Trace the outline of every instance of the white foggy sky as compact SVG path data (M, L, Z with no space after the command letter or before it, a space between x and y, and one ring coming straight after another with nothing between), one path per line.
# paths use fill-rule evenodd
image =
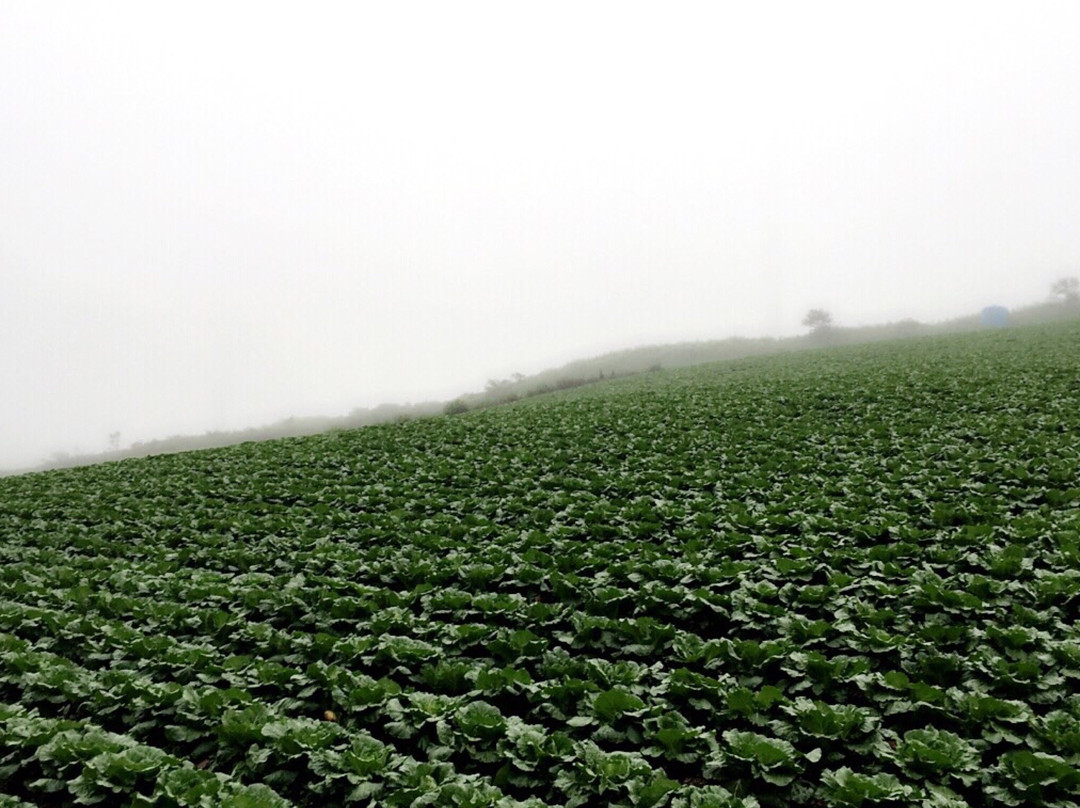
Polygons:
M930 321L971 312L988 303L1022 304L1044 299L1053 279L1080 269L1080 8L1075 2L735 3L165 3L0 1L0 468L32 464L57 451L99 451L116 429L123 444L172 434L260 425L289 415L336 414L382 402L445 399L516 371L529 373L578 357L649 342L797 333L805 310L822 305L848 326L911 317Z

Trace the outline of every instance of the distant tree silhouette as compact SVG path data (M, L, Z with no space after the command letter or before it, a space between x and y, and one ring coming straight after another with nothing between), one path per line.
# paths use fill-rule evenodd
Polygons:
M816 334L820 334L828 332L833 326L833 320L831 314L827 311L823 309L811 309L806 315L802 321L802 325L811 329L811 333Z
M1057 301L1070 303L1080 301L1080 279L1073 277L1063 277L1054 282L1051 287L1051 299Z

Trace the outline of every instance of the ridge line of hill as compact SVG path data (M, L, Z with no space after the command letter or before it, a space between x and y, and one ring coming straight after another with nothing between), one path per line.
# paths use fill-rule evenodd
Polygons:
M978 313L934 324L926 324L910 319L882 325L851 327L832 326L803 336L751 338L733 337L718 340L690 341L623 349L569 362L531 375L502 380L491 380L483 392L466 393L450 401L428 401L415 404L382 404L372 408L358 408L343 416L290 417L264 426L230 431L209 431L201 435L176 435L161 439L134 442L128 448L88 454L55 453L48 461L32 467L14 470L0 470L0 477L155 455L224 447L249 442L311 435L496 406L551 392L667 368L687 367L715 362L805 350L986 329ZM1080 301L1033 304L1010 311L1010 327L1080 317Z

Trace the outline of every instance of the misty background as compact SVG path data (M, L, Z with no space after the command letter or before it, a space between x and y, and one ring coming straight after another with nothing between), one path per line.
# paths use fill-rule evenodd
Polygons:
M946 320L997 302L1010 306L1045 300L1052 280L1080 270L1080 6L1071 2L1005 3L411 3L349 4L0 2L0 469L36 464L55 451L88 452L174 434L246 428L291 416L332 415L385 402L445 400L515 373L529 374L573 359L649 343L798 334L807 309L825 307L841 325Z

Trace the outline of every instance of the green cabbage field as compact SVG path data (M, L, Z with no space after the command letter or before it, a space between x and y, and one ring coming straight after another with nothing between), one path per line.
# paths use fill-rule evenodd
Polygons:
M751 359L635 377L458 416L2 479L0 497L0 806L99 804L105 806L617 806L687 808L778 806L1075 806L1080 794L1080 324L1070 323Z

